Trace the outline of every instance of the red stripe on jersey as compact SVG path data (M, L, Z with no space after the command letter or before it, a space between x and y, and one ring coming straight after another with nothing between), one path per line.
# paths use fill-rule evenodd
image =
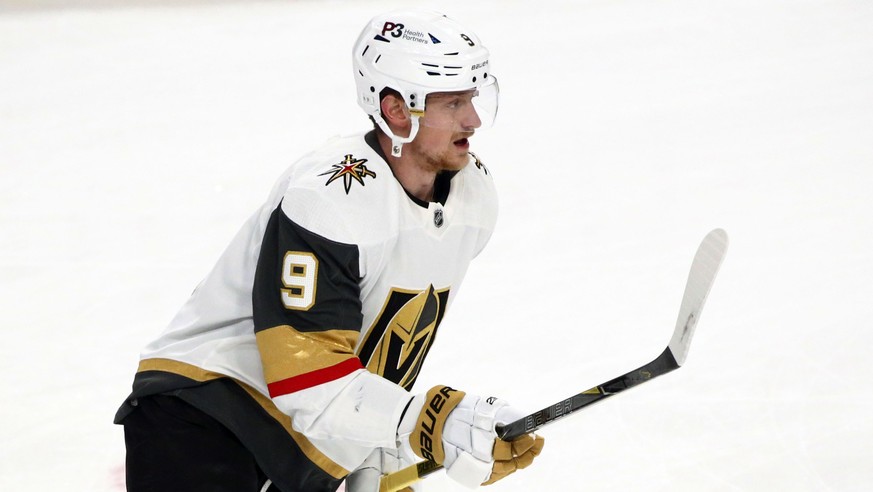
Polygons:
M268 389L270 396L274 398L280 396L292 393L323 384L338 379L364 367L359 358L353 357L335 365L268 384Z

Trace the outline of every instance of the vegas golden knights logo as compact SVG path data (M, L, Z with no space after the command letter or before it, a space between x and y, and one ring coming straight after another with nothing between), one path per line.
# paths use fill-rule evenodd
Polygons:
M360 347L359 357L368 370L385 378L407 389L411 388L415 381L425 358L434 340L438 326L444 315L450 289L435 291L431 285L426 291L414 291L398 289L392 289L380 314L377 318Z
M345 192L348 196L352 185L352 180L357 181L361 186L365 185L364 178L369 177L376 179L376 173L368 169L365 164L369 160L365 159L355 159L352 154L347 154L340 163L332 165L330 170L319 174L318 176L331 175L325 184L325 186L342 177Z

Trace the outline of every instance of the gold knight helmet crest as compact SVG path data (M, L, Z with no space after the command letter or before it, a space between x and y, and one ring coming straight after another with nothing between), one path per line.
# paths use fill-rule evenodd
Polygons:
M408 389L412 386L418 374L424 359L435 337L438 326L443 316L449 290L436 291L430 285L425 291L415 291L392 289L380 315L376 320L361 346L359 356L369 371L382 376Z

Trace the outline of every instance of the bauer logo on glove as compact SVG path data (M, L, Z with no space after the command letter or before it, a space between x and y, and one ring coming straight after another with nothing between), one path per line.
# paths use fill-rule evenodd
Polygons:
M498 438L496 427L518 420L525 415L498 398L484 398L467 394L446 386L438 386L412 399L398 430L400 452L406 454L408 460L414 460L415 456L431 460L444 466L449 477L468 487L493 483L518 470L529 466L545 445L543 438L528 433L511 442L503 441Z

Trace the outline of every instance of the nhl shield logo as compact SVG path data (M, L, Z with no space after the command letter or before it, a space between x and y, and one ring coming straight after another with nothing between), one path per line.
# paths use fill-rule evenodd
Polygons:
M435 226L438 228L442 226L444 222L444 213L442 208L439 208L434 211L434 218L433 218Z

